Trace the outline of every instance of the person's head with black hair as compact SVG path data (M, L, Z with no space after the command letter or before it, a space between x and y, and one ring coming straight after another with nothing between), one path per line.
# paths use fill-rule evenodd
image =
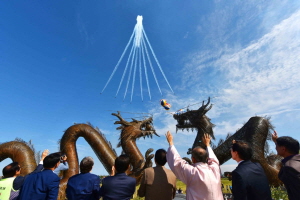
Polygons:
M83 173L88 173L92 170L94 163L93 158L89 156L87 157L85 157L81 160L80 165L80 172Z
M193 147L192 154L192 159L193 163L201 162L206 163L208 159L208 154L206 150L200 147L195 147L194 149Z
M128 170L130 166L130 158L126 155L121 155L115 159L115 164L114 166L117 173L125 173L127 169Z
M249 160L251 159L253 154L252 149L248 143L243 141L233 140L233 145L232 143L231 151L232 159L236 160L238 162L242 160Z
M14 177L20 174L21 168L18 162L14 162L4 167L2 171L3 177L3 178L7 178Z
M154 158L156 165L163 166L165 165L167 161L166 156L167 153L166 150L162 149L158 149L155 154L155 160Z
M293 138L288 136L281 136L283 137L278 137L276 140L276 149L279 154L278 155L282 154L280 150L279 151L277 150L281 147L285 147L285 149L287 152L287 154L294 155L299 153L299 142ZM285 155L280 155L283 156Z
M59 153L54 153L50 154L44 158L43 163L43 167L46 169L53 169L57 168L57 167L60 163L61 154Z

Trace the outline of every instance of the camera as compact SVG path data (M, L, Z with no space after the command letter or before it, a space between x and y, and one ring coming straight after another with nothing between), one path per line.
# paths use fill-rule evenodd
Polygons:
M62 154L60 158L60 161L63 162L65 157L66 157L66 154Z

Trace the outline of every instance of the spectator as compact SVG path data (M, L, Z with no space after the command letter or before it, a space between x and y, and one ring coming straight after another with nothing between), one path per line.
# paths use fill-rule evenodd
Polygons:
M23 185L24 181L28 176L29 174L23 177L24 176L19 176L21 172L21 168L18 162L14 162L4 167L2 171L3 175L3 179L0 180L0 199L7 199L14 200L18 198L19 192L20 187ZM49 150L44 150L41 157L40 163L32 173L40 172L43 168L43 162L44 158L48 155Z
M232 193L235 200L253 200L257 199L262 200L272 200L271 193L268 181L263 169L259 163L255 163L250 161L252 157L252 150L248 143L241 141L237 141L233 140L231 151L232 159L238 162L238 166L232 173Z
M57 168L60 163L60 154L58 153L53 153L47 156L46 156L43 162L43 164L44 170L40 172L29 175L24 182L24 183L20 190L19 200L27 200L31 199L36 200L57 200L60 178L52 171L56 168Z
M68 200L99 200L100 198L100 177L94 174L90 173L93 167L94 163L92 157L84 157L80 163L80 172L82 173L72 176L68 181L67 186L66 193Z
M166 152L164 149L160 149L156 151L155 156L155 161L156 167L150 168L145 169L140 185L138 192L139 197L145 197L145 200L149 200L153 199L158 200L171 200L175 197L176 189L176 177L172 171L164 167L167 161L166 158Z
M279 172L278 176L279 178L284 184L287 190L288 196L290 200L298 200L300 197L300 163L299 146L299 142L296 140L290 137L286 136L278 137L278 136L275 130L272 135L272 139L274 142L276 146L276 150L278 155L283 157L284 159L281 161L283 165Z
M188 200L223 200L223 197L221 189L221 178L220 171L219 162L215 155L210 146L210 137L208 134L204 134L202 140L207 147L207 151L199 147L194 148L192 151L192 157L193 165L189 165L185 160L181 158L176 149L173 143L173 138L172 134L168 131L166 135L167 140L170 146L167 153L167 158L168 164L171 169L179 179L187 185L186 196Z
M58 175L59 176L60 176L60 172L66 170L70 169L69 168L69 166L67 160L67 156L64 154L63 154L60 159L60 163L58 167L54 170L54 173Z
M130 169L130 161L129 157L125 155L121 155L115 159L115 164L112 168L112 174L102 180L101 195L103 198L103 200L130 200L134 193L136 185L136 181L134 178L127 176L125 172Z

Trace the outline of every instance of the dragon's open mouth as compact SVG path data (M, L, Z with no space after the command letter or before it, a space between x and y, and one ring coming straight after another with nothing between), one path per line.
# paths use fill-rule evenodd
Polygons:
M176 127L179 128L195 128L195 126L190 123L186 123L184 124L177 124Z
M196 128L194 124L193 125L187 116L186 115L188 114L184 113L182 114L174 114L173 116L176 121L177 121L177 125L175 126L179 129L190 128Z
M149 121L145 121L145 123L144 123L140 126L142 137L146 137L146 136L148 137L149 135L151 138L154 133L156 135L159 136L156 132L157 131L153 128L152 119L149 119Z

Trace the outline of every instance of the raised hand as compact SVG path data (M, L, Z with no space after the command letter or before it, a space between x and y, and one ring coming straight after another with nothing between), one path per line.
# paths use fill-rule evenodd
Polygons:
M116 172L114 171L116 171L114 166L112 166L111 174L109 175L114 176Z
M42 152L41 161L43 161L45 157L49 154L49 150L47 149L46 149Z
M67 156L65 155L61 157L63 158L62 159L63 161L67 161Z
M170 131L169 130L166 134L166 137L169 144L171 147L173 144L173 137Z
M209 134L205 133L202 138L203 143L208 147L210 146L210 144L211 138Z
M275 144L276 143L278 136L277 132L274 130L274 133L272 135L272 140Z

